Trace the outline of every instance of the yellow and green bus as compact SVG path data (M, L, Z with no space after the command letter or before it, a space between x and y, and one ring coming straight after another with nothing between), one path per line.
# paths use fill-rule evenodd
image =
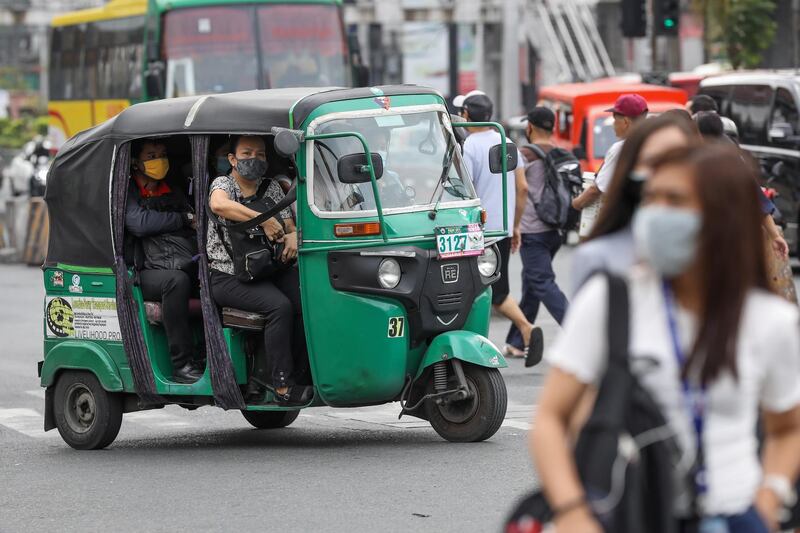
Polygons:
M55 17L52 22L49 75L50 140L57 146L76 133L106 120L135 102L180 96L226 92L260 88L350 86L353 75L348 43L343 24L341 0L112 0L102 7L77 11Z

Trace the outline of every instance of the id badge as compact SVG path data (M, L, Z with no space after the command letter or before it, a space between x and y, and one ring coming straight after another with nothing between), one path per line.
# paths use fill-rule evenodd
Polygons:
M721 517L703 517L700 521L698 533L730 533L729 527L726 519Z

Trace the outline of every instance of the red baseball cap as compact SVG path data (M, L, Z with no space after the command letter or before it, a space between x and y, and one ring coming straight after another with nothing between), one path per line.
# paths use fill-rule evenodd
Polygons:
M648 111L648 106L646 101L640 94L625 94L618 97L613 107L605 111L628 117L636 117L640 116Z

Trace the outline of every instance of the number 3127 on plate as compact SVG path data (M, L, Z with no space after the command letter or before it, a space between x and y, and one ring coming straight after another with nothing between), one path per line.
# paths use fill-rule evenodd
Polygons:
M484 252L484 235L480 224L470 224L463 226L447 226L435 228L436 242L439 259L480 255Z

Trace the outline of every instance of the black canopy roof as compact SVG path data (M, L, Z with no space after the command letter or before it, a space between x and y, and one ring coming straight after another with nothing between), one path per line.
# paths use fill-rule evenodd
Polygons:
M190 134L241 133L269 133L272 127L299 127L318 106L331 102L373 97L419 94L439 95L433 89L410 85L397 85L368 88L295 88L260 90L178 98L148 102L131 106L115 117L68 140L58 153L49 172L45 197L50 212L50 233L47 264L62 263L93 267L109 267L114 264L110 222L112 163L116 151L121 144L144 137Z

